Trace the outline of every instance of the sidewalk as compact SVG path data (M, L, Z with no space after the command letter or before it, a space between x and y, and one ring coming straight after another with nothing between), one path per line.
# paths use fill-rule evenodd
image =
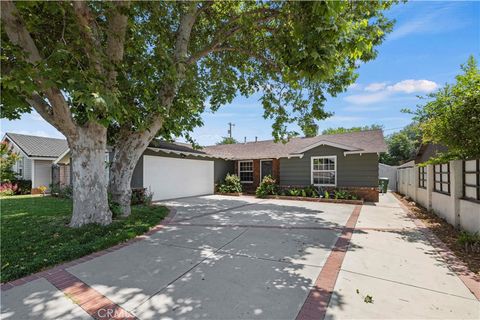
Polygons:
M381 319L423 319L432 318L455 319L480 319L480 303L457 275L449 267L418 227L407 215L392 194L381 195L380 203L373 205L364 205L338 278L327 312L326 319L376 318ZM367 303L370 296L374 303Z

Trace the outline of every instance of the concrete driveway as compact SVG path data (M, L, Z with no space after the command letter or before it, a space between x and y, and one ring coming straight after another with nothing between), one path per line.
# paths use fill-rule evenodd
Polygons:
M359 206L298 201L264 200L247 197L210 196L180 199L163 203L177 210L172 222L144 239L81 263L66 267L61 273L34 280L2 292L2 319L70 319L107 318L115 315L119 318L162 319L330 319L372 318L419 319L431 318L460 319L480 317L480 304L476 297L448 266L418 227L407 216L393 195L382 196L380 204Z

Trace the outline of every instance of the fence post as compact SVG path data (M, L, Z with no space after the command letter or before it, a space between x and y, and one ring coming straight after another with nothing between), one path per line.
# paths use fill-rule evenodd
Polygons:
M418 202L418 182L419 178L418 167L417 165L414 165L413 169L412 167L413 173L413 184L412 182L413 188L413 199L416 201L414 202Z
M427 192L427 208L428 210L432 210L432 193L434 189L434 168L432 164L428 164L426 168L427 174L427 186L426 184Z
M450 162L450 176L451 190L450 195L453 206L453 210L455 219L455 227L458 228L460 227L460 209L459 211L460 203L460 199L463 195L463 171L462 160L454 160Z

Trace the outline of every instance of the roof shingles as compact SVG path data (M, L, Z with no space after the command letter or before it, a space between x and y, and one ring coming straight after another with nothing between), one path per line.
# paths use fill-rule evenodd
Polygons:
M66 140L62 139L49 138L36 136L27 135L12 133L6 133L6 137L17 145L27 156L32 157L53 158L57 158L68 150L68 144Z
M371 130L364 131L330 135L321 135L309 138L301 137L292 138L290 141L284 144L280 142L276 143L272 140L234 144L224 145L209 146L202 149L207 153L216 156L231 159L241 160L250 159L275 158L287 157L290 155L294 155L309 147L319 143L342 145L345 151L353 151L367 153L372 153L385 152L387 149L383 135L382 130Z

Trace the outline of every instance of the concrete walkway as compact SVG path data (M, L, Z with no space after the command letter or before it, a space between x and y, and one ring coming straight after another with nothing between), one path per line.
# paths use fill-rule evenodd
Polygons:
M480 318L480 304L456 274L449 269L423 234L406 214L392 195L386 194L377 205L352 205L280 200L262 200L249 197L231 197L211 196L180 199L164 203L177 211L171 223L141 240L66 266L26 283L20 281L12 288L2 287L2 319L104 319L111 318L168 319L323 319L379 318L414 319L438 318L451 319Z

